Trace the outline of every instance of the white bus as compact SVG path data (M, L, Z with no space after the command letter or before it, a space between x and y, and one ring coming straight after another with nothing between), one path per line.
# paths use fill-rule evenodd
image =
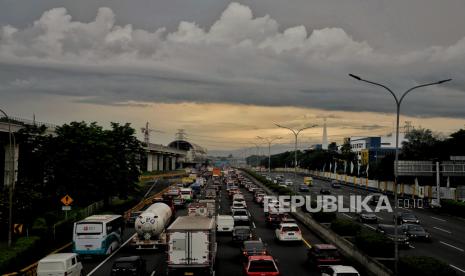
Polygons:
M73 252L82 255L108 255L118 248L119 248L122 242L122 234L124 222L122 216L118 215L94 215L82 220L74 223L73 236Z

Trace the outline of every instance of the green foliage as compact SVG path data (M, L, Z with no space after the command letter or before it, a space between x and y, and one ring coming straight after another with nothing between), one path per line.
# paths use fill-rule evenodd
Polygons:
M442 199L441 202L441 211L451 214L456 216L465 217L465 202L458 201L454 200L446 199Z
M457 275L456 271L447 264L441 261L431 257L423 256L407 256L399 259L399 265L398 267L400 276L422 275L423 276L450 276Z
M360 230L355 237L355 245L367 254L371 256L378 257L393 257L394 253L394 245L393 241L381 234L370 230L362 229Z
M335 212L325 212L321 211L319 212L315 212L311 213L312 217L318 222L323 223L330 223L334 220L337 218L335 217L337 217Z
M346 219L336 219L332 221L331 225L331 229L336 233L339 235L344 236L356 236L361 229L361 226L353 221L354 220Z
M438 153L440 141L436 135L434 135L432 131L428 129L418 128L420 129L414 129L407 133L406 137L409 141L404 142L402 146L402 159L409 160L428 160L439 157Z
M0 271L4 272L15 267L16 267L25 261L30 261L37 255L36 253L39 249L39 244L40 238L35 236L30 236L29 238L23 237L18 239L11 248L5 247L0 247Z

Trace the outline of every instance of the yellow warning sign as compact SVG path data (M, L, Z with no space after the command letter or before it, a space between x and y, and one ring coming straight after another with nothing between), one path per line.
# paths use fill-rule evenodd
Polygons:
M73 199L68 195L64 196L61 200L61 201L65 206L69 206L73 201Z
M23 224L14 224L14 233L19 235L22 234L23 230Z

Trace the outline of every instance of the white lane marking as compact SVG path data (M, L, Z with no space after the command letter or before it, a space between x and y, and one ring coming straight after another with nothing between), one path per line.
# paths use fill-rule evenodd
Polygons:
M409 247L413 249L415 249L415 247L413 245L409 244Z
M254 222L252 222L253 228L256 228L256 226Z
M445 232L449 234L452 234L452 232L438 227L432 227L435 229Z
M156 272L155 269L150 275L150 276L154 276Z
M367 224L362 224L365 226L373 230L376 230L376 228L372 226Z
M380 220L383 220L383 218L379 216L375 216Z
M451 264L448 265L455 269L462 272L463 273L465 273L465 270L462 269L458 267Z
M452 248L453 248L462 252L465 252L465 250L461 248L456 247L450 244L446 243L442 241L439 242L441 243Z
M433 219L445 222L447 220L442 219L432 216L430 217L433 218Z
M262 241L261 237L259 237L259 241Z
M136 233L133 235L127 240L116 250L103 261L96 267L90 272L86 275L89 276L93 274L96 271L104 264L110 259L122 248L131 240L138 234Z
M341 214L349 218L351 218L353 217L344 213Z

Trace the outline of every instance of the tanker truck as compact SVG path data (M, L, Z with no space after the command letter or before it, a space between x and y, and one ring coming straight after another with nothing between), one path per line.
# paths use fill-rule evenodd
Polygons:
M167 226L170 222L173 214L171 208L167 204L163 203L154 203L147 209L136 218L135 222L135 226L136 234L132 240L131 244L134 248L139 249L156 249L166 245L166 237L165 230Z

